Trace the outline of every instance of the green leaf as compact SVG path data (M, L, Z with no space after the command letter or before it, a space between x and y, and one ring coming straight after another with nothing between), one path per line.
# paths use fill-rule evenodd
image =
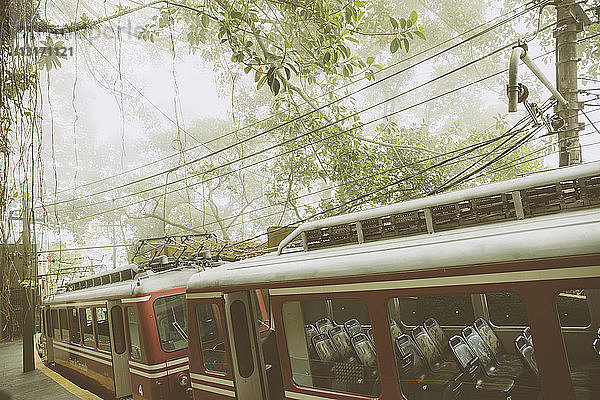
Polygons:
M390 22L391 24L394 29L398 29L398 23L396 19L390 16L390 18L389 16Z
M370 56L368 56L366 61L369 66L372 64L373 64L374 60L374 57Z
M345 39L352 42L357 43L359 43L359 41L355 38L351 36L346 36Z
M284 70L286 74L286 78L289 80L291 77L291 72L289 68L288 67L284 67Z
M413 25L417 20L417 12L413 10L410 15L409 20L412 21Z
M252 70L252 66L248 65L250 66L246 66L244 69L244 72L247 74L248 73Z
M426 40L426 37L424 33L420 31L416 30L415 29L414 34L424 40Z
M403 39L403 41L406 53L407 52L409 52L409 41L407 39Z
M325 52L325 53L323 57L323 63L326 64L328 63L331 57L331 54L329 52Z
M394 38L391 43L390 45L390 49L391 53L396 53L399 48L400 48L401 44L399 39L398 38Z
M401 18L400 21L400 27L402 30L405 29L407 23L405 18Z
M274 78L272 83L271 84L271 89L273 92L275 96L277 96L280 90L280 84L278 79L276 78Z
M257 84L257 90L258 90L263 86L266 81L267 77L266 75L263 75L260 79Z
M347 23L350 23L352 19L352 9L348 7L346 7L345 14L345 18Z
M201 20L203 27L207 28L209 26L210 20L208 15L206 14L202 14Z

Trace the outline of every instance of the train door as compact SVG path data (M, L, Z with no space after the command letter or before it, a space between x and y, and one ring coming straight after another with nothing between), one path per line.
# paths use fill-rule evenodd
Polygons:
M256 318L258 306L255 296L251 296L246 290L239 292L224 294L225 302L227 327L228 331L236 393L238 399L247 400L266 400L270 399L264 359L259 340L259 331Z
M118 398L131 395L131 385L129 368L129 364L125 334L125 329L122 309L120 300L107 301L111 344L113 344L111 347L113 371L115 391L115 397Z
M45 363L54 363L53 333L53 323L52 319L51 310L49 306L44 308L43 315L43 322L44 328L43 333L43 346L45 354Z

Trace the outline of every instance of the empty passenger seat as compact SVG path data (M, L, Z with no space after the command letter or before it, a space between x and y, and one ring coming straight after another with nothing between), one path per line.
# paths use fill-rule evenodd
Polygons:
M330 319L326 318L322 318L322 319L317 320L315 325L319 333L328 333L330 329L334 327L333 323Z
M466 386L462 389L466 399L470 399L474 396L482 399L495 398L509 398L511 392L514 386L514 380L510 378L500 377L487 377L482 368L482 364L476 355L462 337L458 336L454 336L448 341L453 355L464 374L460 381ZM470 389L471 393L464 393Z
M523 362L528 368L533 375L539 376L539 372L537 366L536 360L535 359L534 350L532 346L525 336L521 334L514 340L515 347L521 358Z
M402 389L408 398L423 398L418 393L425 391L432 391L441 394L440 398L444 399L456 397L449 395L458 390L458 386L456 380L459 374L452 372L433 372L429 371L425 358L412 338L405 334L401 334L395 341L395 350L397 357Z
M435 318L430 318L425 321L423 325L426 331L433 340L440 351L444 360L447 361L451 361L453 360L447 338L443 330Z
M330 337L337 349L343 359L348 362L356 362L356 355L352 345L351 338L345 330L343 326L339 325L332 328L328 331Z
M362 331L362 327L359 321L355 319L350 319L344 323L344 327L349 336L352 337L359 334L363 333Z
M523 369L523 365L518 354L511 354L506 352L500 340L490 326L487 321L482 318L478 318L474 324L475 328L492 352L498 365L510 365L513 369L515 377L521 374Z
M479 359L486 375L491 376L500 376L514 378L518 377L522 372L522 367L515 368L513 365L500 365L496 363L493 352L482 338L473 327L465 327L462 332L463 337L474 353Z
M458 374L460 370L454 362L444 361L441 352L435 344L432 338L428 335L423 326L417 326L412 329L412 335L415 342L424 356L428 366L432 372L436 372L441 371Z

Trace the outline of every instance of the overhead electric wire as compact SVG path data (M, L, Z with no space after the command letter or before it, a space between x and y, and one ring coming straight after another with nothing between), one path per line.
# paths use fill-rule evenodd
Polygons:
M385 103L442 78L474 64L492 55L516 44L518 40L501 48L495 50L479 58L436 77L413 88L398 94L361 110L354 112L348 116L287 140L243 157L226 163L204 172L205 174L261 154L300 138L335 125L338 123L381 105ZM125 198L155 190L163 189L165 185L159 185L144 190L123 195L114 198L110 200L105 200L94 203L90 205L82 205L77 208L93 206L116 200ZM369 121L359 126L348 129L338 134L343 134L386 118L437 98L433 97L424 102L413 105L392 113L384 117ZM204 181L194 183L193 186L204 183L261 163L282 155L277 155L246 166L228 173L217 176ZM472 84L478 83L495 76L508 70L508 68L494 74L458 88L454 91L460 90ZM184 181L187 178L181 178L170 182L166 185L171 185ZM549 51L533 58L534 60L543 57L552 53L554 51ZM597 35L594 35L577 40L580 42L591 38ZM312 143L293 150L294 151L316 144ZM181 188L166 193L168 194L178 192ZM551 24L542 28L542 31L553 25ZM454 92L450 91L443 94L442 96ZM325 138L316 142L320 142L329 138ZM83 198L93 196L89 195Z
M301 138L336 125L339 123L356 116L409 93L446 77L511 47L518 42L514 41L504 46L494 50L478 58L435 77L410 89L350 114L335 121L330 122L317 128L258 151L225 163L218 166L202 173L206 174L225 167L256 156ZM380 118L366 122L360 126L356 126L341 132L335 135L344 134L394 115L465 88L474 84L484 81L507 71L509 69L504 69L493 74L421 102L402 109ZM130 193L104 200L99 201L91 204L74 207L71 209L76 209L94 206L145 193L155 190L163 190L166 185L173 185L183 181L187 178L181 178L169 182L139 191ZM139 180L111 188L79 197L78 200L88 198L105 193L140 182ZM71 203L73 199L46 204L44 206L52 206L67 203ZM222 176L222 175L208 180L191 184L193 186L213 180ZM204 156L199 159L189 161L180 165L191 164L205 158ZM166 193L169 194L183 189L178 189ZM153 177L160 176L163 172L155 174ZM243 167L246 168L257 164L255 163ZM270 160L268 159L262 159L260 163ZM236 144L225 147L224 150L233 146ZM536 57L535 59L546 55L546 54ZM176 169L170 169L169 172L172 172ZM544 29L548 28L551 25L547 25Z
M356 94L381 83L406 71L434 58L463 44L493 30L518 17L536 7L536 6L522 11L473 35L449 47L421 60L417 63L404 68L367 85L351 93L345 95L329 103L325 104L266 130L214 151L210 153L160 172L120 185L99 191L84 197L88 197L101 194L148 180L158 176L178 170L181 168L221 153L229 149L240 145L297 121L305 117L313 114L341 101L347 99ZM243 128L210 140L201 144L203 145L240 131ZM49 206L72 202L72 198L44 205ZM102 181L109 179L103 177ZM63 191L68 191L72 189L66 189Z
M363 126L388 118L391 116L419 106L447 95L463 89L506 72L506 70L502 70L486 77L477 80L428 99L396 111L388 115L383 116L367 122L360 126L356 126L320 139L307 145L301 146L301 148L310 146L321 142L331 138L357 129ZM79 219L85 219L105 214L116 210L125 208L135 204L139 204L155 198L163 197L163 196L183 190L183 188L179 188L163 193L158 194L126 205L115 207L109 210L89 215ZM235 172L260 164L288 153L298 151L300 148L296 148L288 151L244 166L234 171ZM227 172L221 175L189 184L189 187L193 187L233 173L233 172ZM164 185L147 189L116 198L114 200L141 194L151 190L163 189ZM113 199L100 201L90 204L70 208L73 209L78 209L86 207L90 207L114 201ZM238 159L220 166L219 168L258 155L255 153ZM261 150L259 154L271 149L279 146L277 145L265 150ZM169 182L171 184L181 180ZM305 136L310 133L300 135ZM213 170L204 173L212 172Z
M408 177L403 178L389 184L387 184L370 192L347 201L341 204L319 212L285 225L275 230L276 231L282 230L310 220L320 215L326 214L330 212L345 206L355 201L360 200L377 193L385 189L403 182L407 180L420 175L432 168L431 166ZM235 246L242 243L254 240L267 234L263 233L252 237L232 244L231 246ZM488 166L499 160L502 156L497 156L493 161L486 164ZM600 144L600 142L584 145L581 147L587 147L585 146ZM527 135L527 140L531 140L533 135ZM521 145L526 141L520 140L518 145ZM538 127L534 130L536 131L543 127L543 125ZM437 164L443 164L449 160L445 160ZM507 154L507 151L503 151L502 155ZM580 135L582 136L589 135L588 134ZM421 196L422 195L418 195L414 198ZM545 157L548 155L544 155L541 157ZM455 156L451 159L457 158ZM557 151L553 152L554 153L559 152ZM357 205L365 204L363 203Z
M440 153L433 156L422 159L406 164L399 165L364 177L324 188L283 201L263 206L232 216L219 219L221 222L236 218L242 215L248 215L266 209L275 207L279 205L283 205L292 201L311 196L330 190L354 184L363 180L373 178L380 175L410 167L412 167L423 163L429 161L461 151L469 149L480 144L490 144L512 133L512 129L497 137L490 139L457 149L444 153ZM196 230L218 223L218 221L214 221L200 226L192 227L191 230ZM528 117L524 117L519 122L515 124L515 127L525 121ZM270 214L267 216L279 215L279 212L274 214ZM253 220L247 221L252 223ZM310 204L308 205L317 203L307 203ZM261 217L257 219L264 219ZM237 226L237 224L231 226ZM306 204L301 205L305 206Z

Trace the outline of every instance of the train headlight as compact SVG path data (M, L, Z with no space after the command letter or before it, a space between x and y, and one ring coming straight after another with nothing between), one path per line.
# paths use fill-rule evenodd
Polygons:
M180 386L184 387L188 386L190 379L189 381L189 376L185 374L182 374L178 376L177 380Z

